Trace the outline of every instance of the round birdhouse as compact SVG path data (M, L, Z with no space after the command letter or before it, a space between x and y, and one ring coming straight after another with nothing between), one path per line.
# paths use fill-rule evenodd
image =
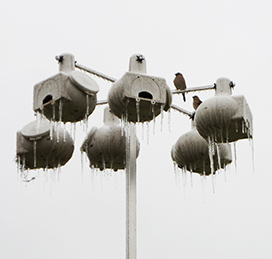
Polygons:
M74 150L74 143L68 132L58 125L59 126L50 125L49 120L44 119L39 122L38 121L34 121L26 125L21 131L17 132L17 160L22 170L27 169L32 169L43 168L45 169L56 168L64 165L68 162L72 155Z
M76 122L84 119L94 111L97 101L97 97L96 95L99 90L99 86L92 78L80 71L75 70L75 63L74 56L70 54L63 54L57 57L59 61L59 72L58 74L39 83L34 86L34 103L33 107L34 111L42 113L50 120L68 122Z
M101 128L93 127L89 133L86 139L83 143L81 147L81 151L86 153L89 159L90 163L90 167L98 168L101 170L108 169L112 169L116 171L120 169L125 169L126 157L126 134L125 130L121 128L119 120L109 109L107 106L104 111L104 124ZM140 145L138 139L137 141L136 147L137 157L138 157Z
M186 133L179 138L174 146L172 147L171 154L172 159L178 166L180 168L203 175L208 175L217 171L218 169L223 168L228 164L232 162L231 151L229 144L218 144L218 146L209 146L206 140L202 137L200 135L196 129L194 122L192 124L192 130Z
M172 100L171 92L166 83L165 79L157 77L146 75L146 59L141 55L133 55L130 59L129 71L120 79L114 82L108 94L108 102L111 110L118 118L131 122L141 122L150 121L160 114L163 110L167 111L170 107Z
M206 139L211 138L214 142L223 143L236 141L240 139L252 137L252 115L244 97L242 96L231 96L232 87L235 85L227 78L219 78L216 82L216 89L215 96L206 100L197 108L195 116L196 127L201 136Z

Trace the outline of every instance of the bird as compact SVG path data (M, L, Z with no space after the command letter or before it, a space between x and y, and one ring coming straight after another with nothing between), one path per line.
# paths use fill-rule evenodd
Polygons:
M185 90L186 88L186 84L185 80L183 76L180 72L178 72L174 75L176 75L175 79L173 80L174 86L175 84L176 89L181 90ZM185 93L182 93L184 102L186 101Z
M196 111L198 107L202 102L199 98L199 97L195 95L196 96L191 97L193 98L193 107Z

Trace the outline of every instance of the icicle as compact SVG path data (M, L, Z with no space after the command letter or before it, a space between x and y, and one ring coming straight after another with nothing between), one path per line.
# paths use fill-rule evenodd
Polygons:
M37 142L35 139L33 142L33 158L34 162L33 160L34 166L34 168L36 168L37 154Z
M168 127L170 134L171 132L171 109L169 109L168 112Z
M147 144L149 144L149 122L146 122L146 127L147 125L146 129L147 127Z
M106 167L106 163L104 157L102 157L102 167L105 172Z
M73 123L70 122L70 128L69 133L70 131L70 136L74 137L73 136Z
M136 98L136 107L137 121L139 124L140 120L140 99L138 98Z
M41 108L41 122L42 124L42 120L44 117L44 110L45 109Z
M50 120L50 140L53 140L53 136L54 126L54 121Z
M224 165L224 179L226 183L227 181L227 165Z
M230 142L229 141L228 127L227 125L226 127L226 143Z
M215 143L217 155L218 165L218 169L220 170L222 165L221 164L221 160L220 151L218 143Z
M144 123L142 123L142 140L144 140Z
M121 128L121 136L124 136L124 117L122 113L121 115L121 126L120 124Z
M63 129L63 141L66 142L66 125L64 122Z
M61 98L59 101L59 120L57 124L57 142L59 142L60 138L59 140L60 134L60 130L62 118L62 112L63 104Z
M62 120L62 115L63 103L61 99L59 101L59 122L63 121Z
M91 189L93 192L94 188L94 180L95 172L95 168L93 164L90 165L91 171Z
M52 107L53 105L52 110L52 114L53 112L52 116L52 120L55 121L55 119L56 115L55 117L56 113L55 103L52 103Z
M248 122L247 123L247 135L249 142L251 138L250 131L251 133L250 129L250 126Z
M84 157L84 153L85 152L81 151L81 172L83 172L83 167Z
M24 172L25 170L26 163L25 162L25 157L23 154L23 158L21 171Z
M210 164L212 179L213 188L213 192L215 192L214 179L214 163L213 158L214 152L213 152L214 150L214 146L213 137L210 137L209 135L208 140L208 146L209 154Z
M20 166L20 162L21 158L20 160L20 155L17 155L16 159L17 167L17 175L19 175L21 164Z
M205 164L205 160L203 158L203 165L202 163L203 169L203 176L206 177Z
M245 133L245 129L244 120L242 120L242 133Z
M220 139L221 141L219 142L223 143L224 141L223 134L223 130L221 127L219 130L220 135Z
M75 142L76 130L76 123L73 123L73 139Z
M36 112L36 132L38 133L39 130L41 126L41 114L42 113Z
M56 128L57 134L57 142L59 142L60 138L59 140L60 132L60 122L58 122L57 125L57 130Z
M233 142L233 148L234 154L234 158L235 170L237 174L237 153L236 146L236 142Z
M164 112L163 107L163 105L161 105L161 112L160 110L161 118L161 133L163 130L163 121L164 117L163 110Z
M191 184L191 188L193 188L193 175L192 166L190 169L190 176Z
M86 112L84 121L84 125L83 130L85 127L86 136L88 132L88 123L89 109L89 96L90 95L86 94Z
M205 174L200 177L202 189L203 201L204 204L205 202L205 190L206 178Z
M235 124L236 132L237 134L239 130L237 129L239 129L238 126L238 120L235 120Z
M152 106L152 110L153 124L153 135L155 135L155 124L156 120L155 113L155 103L151 102Z
M180 187L179 184L180 186L179 182L180 184L179 179L178 165L174 160L173 162L174 169L175 179L175 185Z
M254 144L253 139L249 139L249 143L251 147L252 157L252 162L253 174L255 174L255 165L254 150Z
M182 174L183 186L185 188L187 184L187 177L186 170L186 166L181 169Z
M57 174L57 181L59 181L59 179L61 172L61 164L59 159L58 161Z

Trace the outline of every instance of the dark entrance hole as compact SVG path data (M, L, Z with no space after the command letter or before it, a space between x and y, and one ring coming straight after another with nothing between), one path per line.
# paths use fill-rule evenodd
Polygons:
M48 95L44 98L43 103L44 104L51 102L53 98L52 95Z
M148 93L150 92L143 91L139 93L138 96L138 97L143 98L149 99L152 100L153 98L152 94Z

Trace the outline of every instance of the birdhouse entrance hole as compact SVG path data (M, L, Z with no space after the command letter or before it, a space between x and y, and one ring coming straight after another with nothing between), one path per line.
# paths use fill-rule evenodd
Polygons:
M52 95L47 95L43 100L43 105L44 105L52 101L53 98Z
M143 92L139 92L138 97L152 100L153 99L153 95L146 91L141 91Z

